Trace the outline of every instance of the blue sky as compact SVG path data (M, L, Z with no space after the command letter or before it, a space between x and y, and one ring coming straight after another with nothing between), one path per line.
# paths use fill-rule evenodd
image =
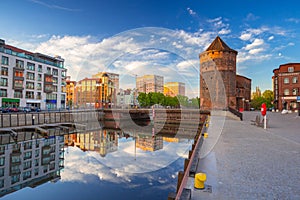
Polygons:
M276 1L270 1L246 0L242 1L228 0L217 0L213 1L201 0L107 0L94 1L84 0L0 0L0 25L1 23L0 38L5 39L6 43L30 50L52 55L61 55L65 60L69 75L76 81L102 70L120 73L121 87L125 89L129 87L134 87L134 75L153 73L165 76L165 81L181 81L187 83L187 96L198 96L199 70L199 61L198 56L212 41L218 35L232 48L238 51L237 72L252 79L252 89L258 86L263 90L272 88L272 70L282 64L292 62L299 62L300 38L300 2L296 0Z

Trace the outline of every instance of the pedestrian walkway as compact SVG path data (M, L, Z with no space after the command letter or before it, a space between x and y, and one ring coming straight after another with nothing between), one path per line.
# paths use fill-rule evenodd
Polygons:
M209 136L204 142L201 151L204 152L200 155L201 161L198 167L198 171L206 173L207 177L206 185L212 186L212 192L194 189L194 178L189 178L186 188L192 189L192 199L273 199L300 199L300 118L296 113L284 115L277 113L268 113L269 127L266 131L263 128L251 125L251 120L255 120L255 116L260 114L260 112L244 112L244 121L233 120L227 117L216 116L212 116L208 132Z

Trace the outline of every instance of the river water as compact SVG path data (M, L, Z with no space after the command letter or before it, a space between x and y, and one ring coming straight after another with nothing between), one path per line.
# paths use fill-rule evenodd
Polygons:
M53 136L49 137L42 137L32 136L31 138L0 145L0 191L1 199L5 200L12 199L48 200L70 199L74 200L89 199L103 199L107 200L114 199L131 199L156 200L167 199L169 193L176 191L178 171L183 170L184 160L187 156L193 142L193 140L182 137L173 137L153 135L152 133L126 132L111 130L97 130L87 132Z

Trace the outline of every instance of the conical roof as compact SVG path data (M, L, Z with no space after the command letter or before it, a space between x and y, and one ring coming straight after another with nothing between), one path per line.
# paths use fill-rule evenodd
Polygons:
M237 53L238 52L232 49L218 36L217 36L213 42L211 44L206 50L207 51L232 51Z

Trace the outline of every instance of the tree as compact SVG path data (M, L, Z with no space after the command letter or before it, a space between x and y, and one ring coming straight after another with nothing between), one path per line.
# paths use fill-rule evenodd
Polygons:
M273 91L269 90L265 90L262 95L263 96L257 96L253 97L252 101L251 102L251 107L255 108L256 109L260 109L262 103L266 103L267 108L269 108L273 107L273 106L272 102L273 104L274 96Z

